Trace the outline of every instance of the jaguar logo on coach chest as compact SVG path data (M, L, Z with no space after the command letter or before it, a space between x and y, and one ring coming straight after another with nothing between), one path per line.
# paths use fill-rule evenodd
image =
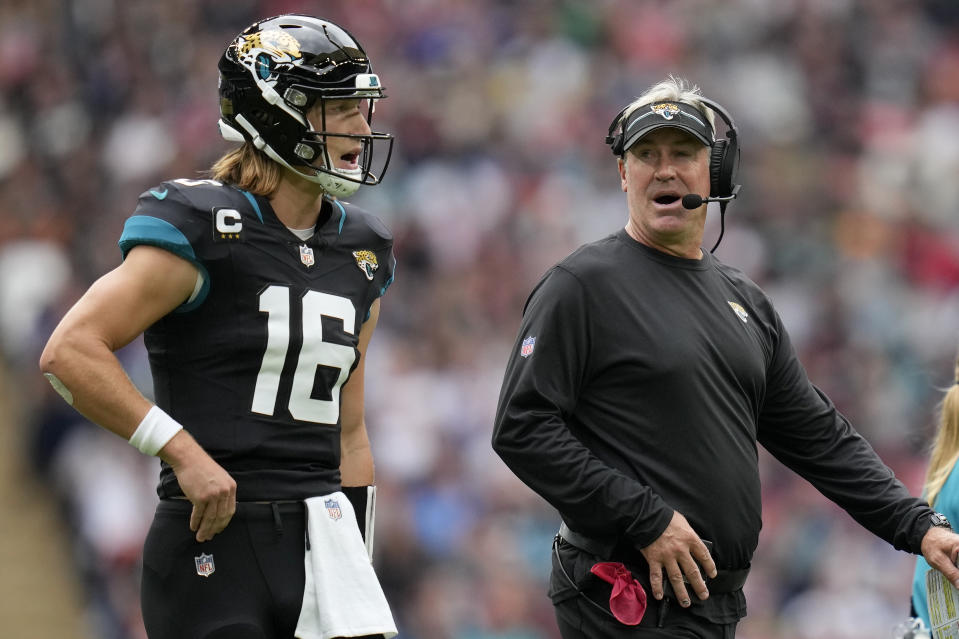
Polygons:
M731 301L727 301L728 304L743 323L748 323L748 314L744 308L740 304Z

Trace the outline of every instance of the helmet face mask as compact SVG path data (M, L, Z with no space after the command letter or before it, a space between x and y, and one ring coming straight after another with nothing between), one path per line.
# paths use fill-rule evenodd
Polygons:
M318 183L331 195L341 197L350 195L362 185L375 185L381 181L392 153L393 136L384 132L350 133L327 130L327 108L335 101L347 99L366 101L366 121L371 124L375 100L387 97L361 45L345 30L330 22L302 15L284 15L260 21L244 30L226 49L220 60L220 128L225 138L236 141L246 140L275 160L308 180ZM329 147L341 139L355 140L360 150L356 159L358 167L353 169L337 168ZM320 122L310 122L310 115L318 112Z
M349 195L361 185L374 185L379 183L388 164L391 153L393 140L390 134L374 132L360 134L331 132L327 124L327 109L331 106L336 109L334 101L349 100L346 98L319 98L319 108L312 109L313 119L308 116L307 120L310 125L292 151L307 167L316 171L316 179L330 194L344 196ZM331 155L330 143L342 148L348 147L349 159L357 167L352 169L336 168L336 157ZM368 123L372 120L374 109L374 100L362 99L358 107ZM375 171L373 165L375 154L373 145L386 144L385 159ZM348 189L350 193L340 193ZM309 180L310 175L303 175ZM318 116L319 122L314 121Z

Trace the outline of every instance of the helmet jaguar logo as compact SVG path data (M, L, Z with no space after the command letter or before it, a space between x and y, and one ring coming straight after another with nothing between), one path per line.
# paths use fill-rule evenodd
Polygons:
M667 120L671 120L676 114L680 112L680 108L676 104L670 103L661 103L657 104L654 104L650 106L651 111L661 116Z
M292 60L301 56L299 43L292 35L277 29L272 29L241 36L238 46L240 56L248 56L255 50L266 52L277 58L288 57Z
M273 63L289 63L301 57L300 44L295 38L282 30L274 29L269 29L259 32L240 36L236 43L238 58L245 66L254 70L260 78L265 79L270 75Z
M363 271L368 280L372 280L375 272L378 268L378 262L376 256L372 251L366 250L361 250L357 251L353 251L353 255L356 261L358 268Z

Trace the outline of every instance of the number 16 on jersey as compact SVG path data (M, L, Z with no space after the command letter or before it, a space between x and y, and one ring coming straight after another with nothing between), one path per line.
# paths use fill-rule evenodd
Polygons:
M292 321L297 321L302 329L303 340L297 360L288 407L292 417L297 420L333 425L338 422L340 389L353 365L356 355L352 347L323 340L322 316L342 320L345 333L353 334L356 314L354 305L349 298L310 290L303 296L301 318L291 318L290 290L287 286L272 285L263 290L259 298L259 311L268 313L268 330L267 345L256 382L251 410L258 414L273 415L275 411L281 376L289 348ZM329 390L331 400L315 399L312 395L318 365L338 370L335 381Z

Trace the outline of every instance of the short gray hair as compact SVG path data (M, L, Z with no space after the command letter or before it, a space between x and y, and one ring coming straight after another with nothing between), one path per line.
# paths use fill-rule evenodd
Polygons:
M684 78L670 74L668 78L652 86L626 107L620 121L625 122L628 116L639 107L656 102L664 101L681 102L691 105L703 113L713 131L713 135L715 139L715 115L712 110L704 105L700 98L704 97L701 93L699 87Z

